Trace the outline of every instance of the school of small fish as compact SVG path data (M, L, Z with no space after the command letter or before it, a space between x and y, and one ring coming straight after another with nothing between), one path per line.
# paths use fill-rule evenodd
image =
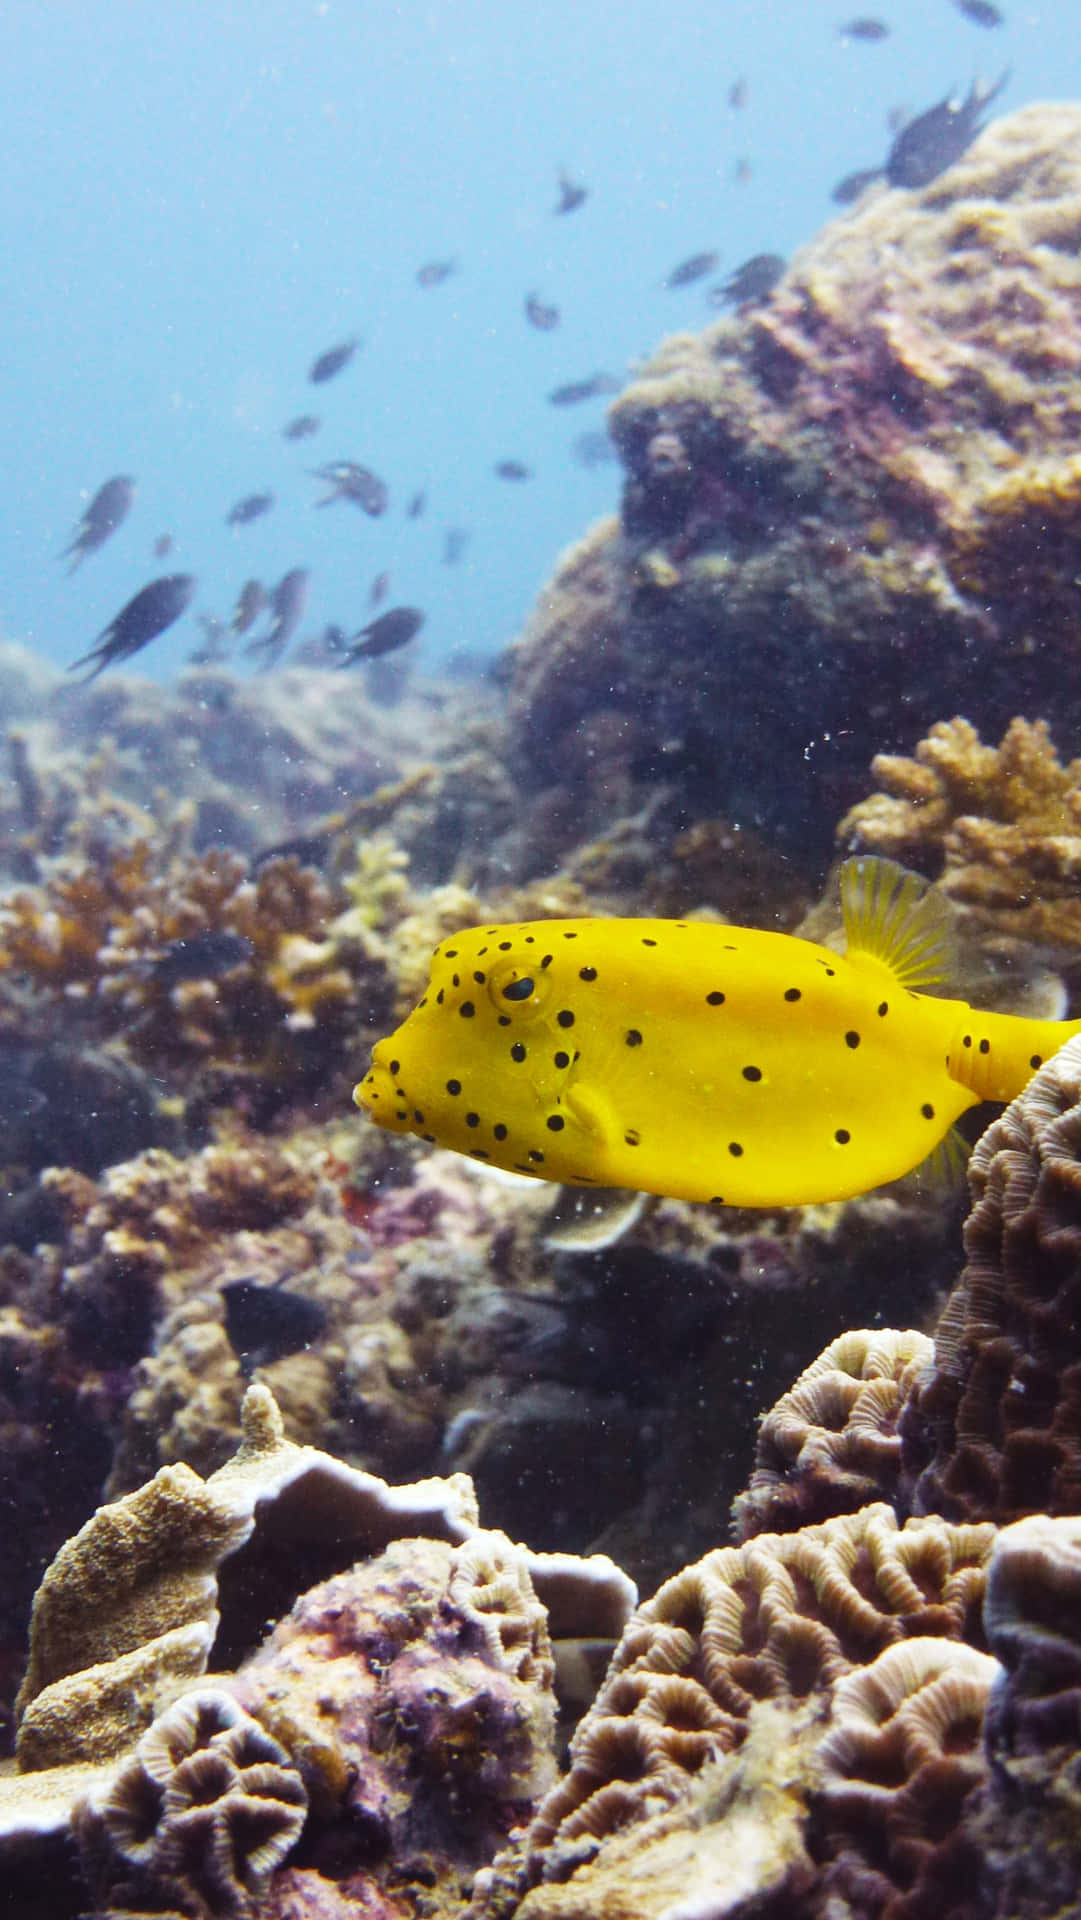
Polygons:
M873 186L918 191L960 158L985 123L986 113L1011 78L1007 68L992 85L973 78L966 93L951 92L914 116L898 109L889 116L890 144L882 162L852 171L836 184L831 198L842 207L852 204ZM194 663L221 662L245 635L245 650L263 669L279 664L296 637L309 602L310 568L295 565L274 586L252 577L244 581L231 612L197 612L205 640L190 656ZM90 668L90 679L117 662L130 659L189 612L197 594L197 578L187 571L154 579L133 594L71 669ZM320 641L304 641L307 659L329 654L344 666L408 645L424 625L420 610L405 605L392 608L348 639L348 621L328 621ZM126 473L106 479L88 498L62 556L71 574L128 524L136 496L136 480ZM324 489L312 503L319 509L347 502L375 521L391 513L392 484L358 460L340 457L308 470ZM738 263L704 290L710 308L745 307L767 300L786 272L782 254L763 250ZM623 377L601 369L557 383L545 396L554 409L576 408L619 392ZM307 383L324 389L347 373L363 349L363 336L355 331L321 350L307 366ZM664 272L657 284L667 292L682 293L712 279L722 259L721 249L711 245L687 254ZM275 510L276 493L262 486L232 502L222 517L238 539ZM831 30L852 50L875 47L892 38L895 22L867 13L849 18ZM559 168L551 214L563 218L597 203L590 184L569 168ZM449 252L423 260L413 275L417 288L434 294L468 270L469 260ZM564 307L534 286L522 296L521 316L539 334L555 333L564 322ZM591 428L570 440L570 457L586 470L615 461L615 449L604 428ZM947 0L957 13L982 30L1002 28L1006 17L994 0ZM514 452L492 462L494 478L520 487L534 478L534 462ZM304 411L292 415L279 430L284 441L299 445L324 431L323 416ZM447 567L459 564L469 547L473 529L450 523L442 529L442 560ZM743 114L751 98L750 80L743 73L728 83L723 95L731 112ZM401 509L408 520L419 520L427 510L427 488L414 488ZM382 567L373 580L368 610L377 609L389 592L390 571ZM174 549L175 535L166 530L150 543L154 559L164 560ZM736 185L753 178L751 159L741 155L731 172Z

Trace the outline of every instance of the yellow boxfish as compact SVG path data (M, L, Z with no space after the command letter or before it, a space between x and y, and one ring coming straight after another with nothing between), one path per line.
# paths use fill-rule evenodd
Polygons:
M353 1098L378 1124L469 1155L482 1162L557 1182L630 1188L691 1200L751 1207L785 1206L847 1198L901 1177L933 1154L961 1113L978 1102L1012 1100L1041 1062L1081 1028L1081 1021L1049 1021L975 1010L962 1000L936 997L953 956L947 910L925 882L889 861L860 857L844 863L841 888L847 950L843 954L791 935L690 921L584 918L478 928L450 936L434 951L429 989L393 1037L380 1041Z

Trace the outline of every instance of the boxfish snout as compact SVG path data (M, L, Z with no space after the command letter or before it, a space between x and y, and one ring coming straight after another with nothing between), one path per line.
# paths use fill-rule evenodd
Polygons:
M393 1132L404 1133L413 1130L411 1111L398 1076L399 1063L392 1054L390 1041L382 1041L374 1048L369 1072L353 1089L354 1104L364 1109L375 1123Z

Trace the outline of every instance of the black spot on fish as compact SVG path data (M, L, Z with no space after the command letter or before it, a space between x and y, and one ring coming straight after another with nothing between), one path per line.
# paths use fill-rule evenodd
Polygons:
M834 1135L835 1141L839 1144L848 1144L851 1139L851 1134L847 1129L841 1128L837 1128Z
M851 1049L856 1049L860 1044L860 1034L854 1030L848 1030L845 1035L845 1041L847 1046Z
M554 1064L557 1069L563 1069L570 1065L570 1055L562 1050L558 1050L554 1056Z
M742 1156L744 1149L740 1143L734 1141L729 1143L728 1148L730 1155L737 1158Z
M504 1123L496 1123L493 1128L494 1137L501 1142L507 1138L508 1129Z
M724 1004L726 996L722 991L714 990L707 994L706 999L708 1005L717 1006Z
M557 1014L556 1018L559 1025L564 1028L568 1028L573 1026L575 1018L574 1013L568 1009L562 1009Z
M473 1003L467 1000L461 1003L458 1011L461 1017L470 1018L475 1015L475 1008Z
M1030 1058L1030 1066L1034 1069L1038 1069L1043 1065L1042 1057L1038 1054L1033 1054Z
M446 1082L446 1091L453 1096L458 1096L461 1092L461 1084L459 1080L455 1079L451 1079Z
M546 1124L549 1130L554 1132L558 1132L564 1129L565 1121L562 1115L555 1114L548 1116Z
M467 1113L465 1117L466 1125L472 1128L478 1126L480 1122L480 1117L478 1113L472 1111Z
M625 1042L627 1046L635 1047L642 1044L643 1037L640 1031L636 1029L629 1029L625 1036Z
M511 1057L517 1062L525 1061L526 1055L526 1049L525 1044L519 1041L514 1043L510 1050Z
M921 1113L924 1118L931 1119L935 1118L933 1105L929 1102L924 1102L921 1107Z
M742 1072L744 1079L750 1082L759 1082L762 1078L762 1072L760 1068L754 1065L748 1065L743 1068Z
M590 982L595 981L597 977L597 971L594 967L588 966L584 966L579 971L579 976L583 981Z
M878 1005L877 1012L879 1017L884 1017L888 1012L888 1003L884 1001Z
M657 944L656 940L644 936L641 943L649 947L655 947Z
M626 1129L624 1136L625 1143L631 1146L636 1146L640 1144L640 1133L635 1129Z
M990 1051L990 1041L986 1038L979 1040L979 1052L983 1055L987 1055Z
M784 999L788 1002L793 1003L799 1001L801 997L801 990L797 988L793 987L786 990L784 994Z

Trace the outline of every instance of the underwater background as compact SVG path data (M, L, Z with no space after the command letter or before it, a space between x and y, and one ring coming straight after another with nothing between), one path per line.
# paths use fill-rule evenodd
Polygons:
M174 1915L194 1920L625 1920L1028 1920L1081 1912L1081 1008L1081 75L1071 6L923 0L864 13L819 5L124 5L10 7L0 17L8 455L0 563L0 1916Z

